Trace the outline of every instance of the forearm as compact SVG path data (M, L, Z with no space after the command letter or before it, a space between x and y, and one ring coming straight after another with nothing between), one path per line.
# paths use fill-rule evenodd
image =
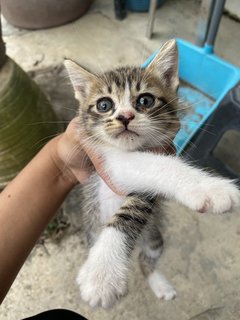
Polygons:
M74 183L62 175L61 172L52 160L50 152L50 144L55 142L51 141L36 156L4 190L0 195L0 223L1 227L0 240L0 301L3 299L10 286L28 255L39 237L50 220L54 215L68 193L73 188Z

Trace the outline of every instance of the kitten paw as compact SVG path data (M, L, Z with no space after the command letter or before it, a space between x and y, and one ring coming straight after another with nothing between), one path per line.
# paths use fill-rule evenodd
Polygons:
M82 299L90 304L90 306L95 307L100 306L104 308L110 308L120 297L124 296L127 292L128 259L127 255L127 251L124 250L124 245L125 237L121 232L112 227L108 227L103 230L99 238L95 244L90 250L88 258L80 270L77 280L80 288Z
M156 271L155 271L149 275L148 280L149 285L152 290L157 297L157 298L167 300L171 300L175 298L176 296L176 292L175 290L164 276L160 273Z
M207 177L197 184L189 190L185 189L182 191L181 202L187 206L191 209L203 213L210 212L218 214L226 212L240 205L240 193L236 186L230 180L212 177Z
M114 267L109 267L110 262L106 263L100 260L94 262L88 259L78 273L77 281L80 287L80 291L82 299L86 302L92 307L98 307L109 308L114 305L119 298L127 294L127 278L122 276L118 270L114 270Z

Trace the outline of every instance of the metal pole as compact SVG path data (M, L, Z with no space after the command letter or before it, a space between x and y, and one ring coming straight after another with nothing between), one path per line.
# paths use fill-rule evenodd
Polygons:
M215 2L210 23L206 40L206 46L213 49L213 48L218 30L220 22L224 8L225 2L225 0L217 0Z
M157 0L150 0L149 12L149 16L148 21L146 34L147 38L149 38L150 39L152 35L153 29L154 20L157 7Z
M196 44L197 46L203 47L205 43L207 36L210 22L212 15L213 10L216 0L202 0L201 3L200 11L199 16L197 28L197 32L196 37L197 35Z
M123 20L126 16L127 15L126 2L125 0L114 0L114 4L115 16L118 20Z

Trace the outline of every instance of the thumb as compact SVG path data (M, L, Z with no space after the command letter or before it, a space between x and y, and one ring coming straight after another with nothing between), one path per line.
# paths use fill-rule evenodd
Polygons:
M89 140L89 139L81 128L79 129L80 139L82 147L90 159L99 175L109 187L113 192L121 196L125 195L123 191L117 186L113 183L110 176L105 167L105 161L104 157L96 147L95 149Z

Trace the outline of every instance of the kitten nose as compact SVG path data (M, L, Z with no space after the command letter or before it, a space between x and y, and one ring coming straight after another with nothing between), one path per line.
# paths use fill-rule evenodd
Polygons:
M135 115L133 113L129 112L126 112L120 115L116 118L118 120L124 124L126 127L129 123L129 122L135 118Z

